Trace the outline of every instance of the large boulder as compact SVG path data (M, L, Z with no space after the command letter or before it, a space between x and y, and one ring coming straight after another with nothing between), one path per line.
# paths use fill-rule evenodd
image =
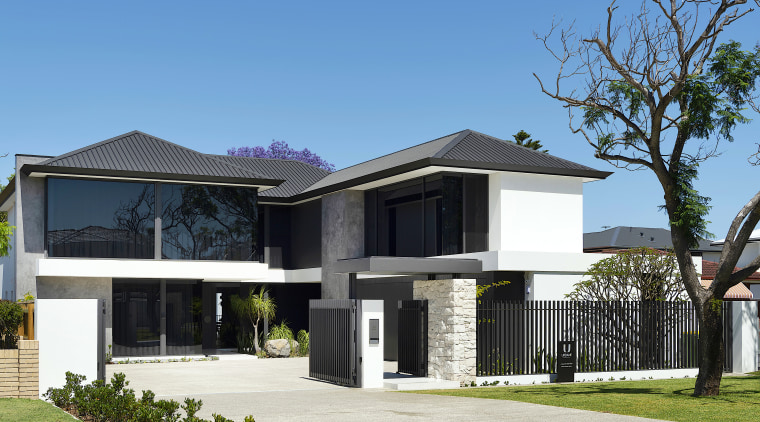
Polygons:
M265 342L264 349L268 356L273 357L289 357L291 354L291 342L286 339L273 339ZM298 345L297 341L292 341L293 344L292 347L297 349Z

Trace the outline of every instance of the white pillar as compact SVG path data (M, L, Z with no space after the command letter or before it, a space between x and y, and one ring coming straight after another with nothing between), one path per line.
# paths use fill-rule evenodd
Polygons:
M383 388L384 346L385 337L384 328L384 304L383 300L361 300L360 307L361 315L360 344L359 382L361 388Z
M738 373L747 373L757 371L759 366L758 357L760 349L758 310L758 302L752 301L737 301L732 303L733 346L733 372Z

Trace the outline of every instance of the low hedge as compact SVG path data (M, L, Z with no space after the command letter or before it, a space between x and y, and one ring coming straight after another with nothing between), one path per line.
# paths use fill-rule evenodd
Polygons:
M18 334L18 327L23 323L23 309L18 303L7 300L0 300L0 349L13 349L17 348Z
M202 401L189 398L185 398L183 406L173 400L155 400L155 394L150 390L142 391L142 396L138 401L133 389L124 388L129 384L123 372L114 374L110 384L97 380L88 385L81 385L86 376L66 372L66 385L61 388L50 388L43 396L53 404L85 422L152 422L156 421L171 422L212 422L195 416L202 406ZM213 414L213 422L234 422L229 419L217 414ZM253 416L245 417L245 422L255 422ZM180 408L185 411L186 417L182 418L179 412Z

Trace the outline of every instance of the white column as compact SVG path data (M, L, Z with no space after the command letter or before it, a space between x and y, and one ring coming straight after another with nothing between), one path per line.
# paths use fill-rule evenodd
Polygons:
M737 301L732 303L733 343L733 372L738 373L746 373L753 372L758 370L758 354L760 350L758 310L758 302L752 301Z
M359 379L361 388L383 388L384 346L385 337L384 328L384 304L383 300L362 300L360 306L361 311L360 350L360 354L361 360L359 366L360 375Z

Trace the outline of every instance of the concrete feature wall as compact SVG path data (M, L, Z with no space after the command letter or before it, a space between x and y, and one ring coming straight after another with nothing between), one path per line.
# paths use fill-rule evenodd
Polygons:
M449 280L414 280L414 300L428 300L428 376L468 384L476 380L476 279L453 279Z
M13 245L15 250L15 284L16 298L22 298L25 293L29 292L36 297L37 260L45 257L45 179L29 177L18 170L16 179L15 226ZM24 164L35 164L48 159L44 157L16 156L16 169L21 169Z
M336 274L333 268L338 259L343 259L364 257L364 192L346 190L324 196L322 200L322 222L321 226L322 240L322 299L349 299L349 291L348 274Z
M38 398L39 392L39 342L35 340L19 340L18 349L14 349L0 350L0 397L5 398L25 398L34 399Z
M576 177L504 172L489 174L489 250L552 252L582 252L583 230L583 179Z
M15 271L16 249L15 238L15 229L14 234L11 238L11 248L8 256L0 257L0 279L2 283L2 289L1 293L3 299L15 301L16 300ZM9 225L15 227L16 223L16 212L15 203L7 210L7 217ZM14 202L12 198L9 202Z

